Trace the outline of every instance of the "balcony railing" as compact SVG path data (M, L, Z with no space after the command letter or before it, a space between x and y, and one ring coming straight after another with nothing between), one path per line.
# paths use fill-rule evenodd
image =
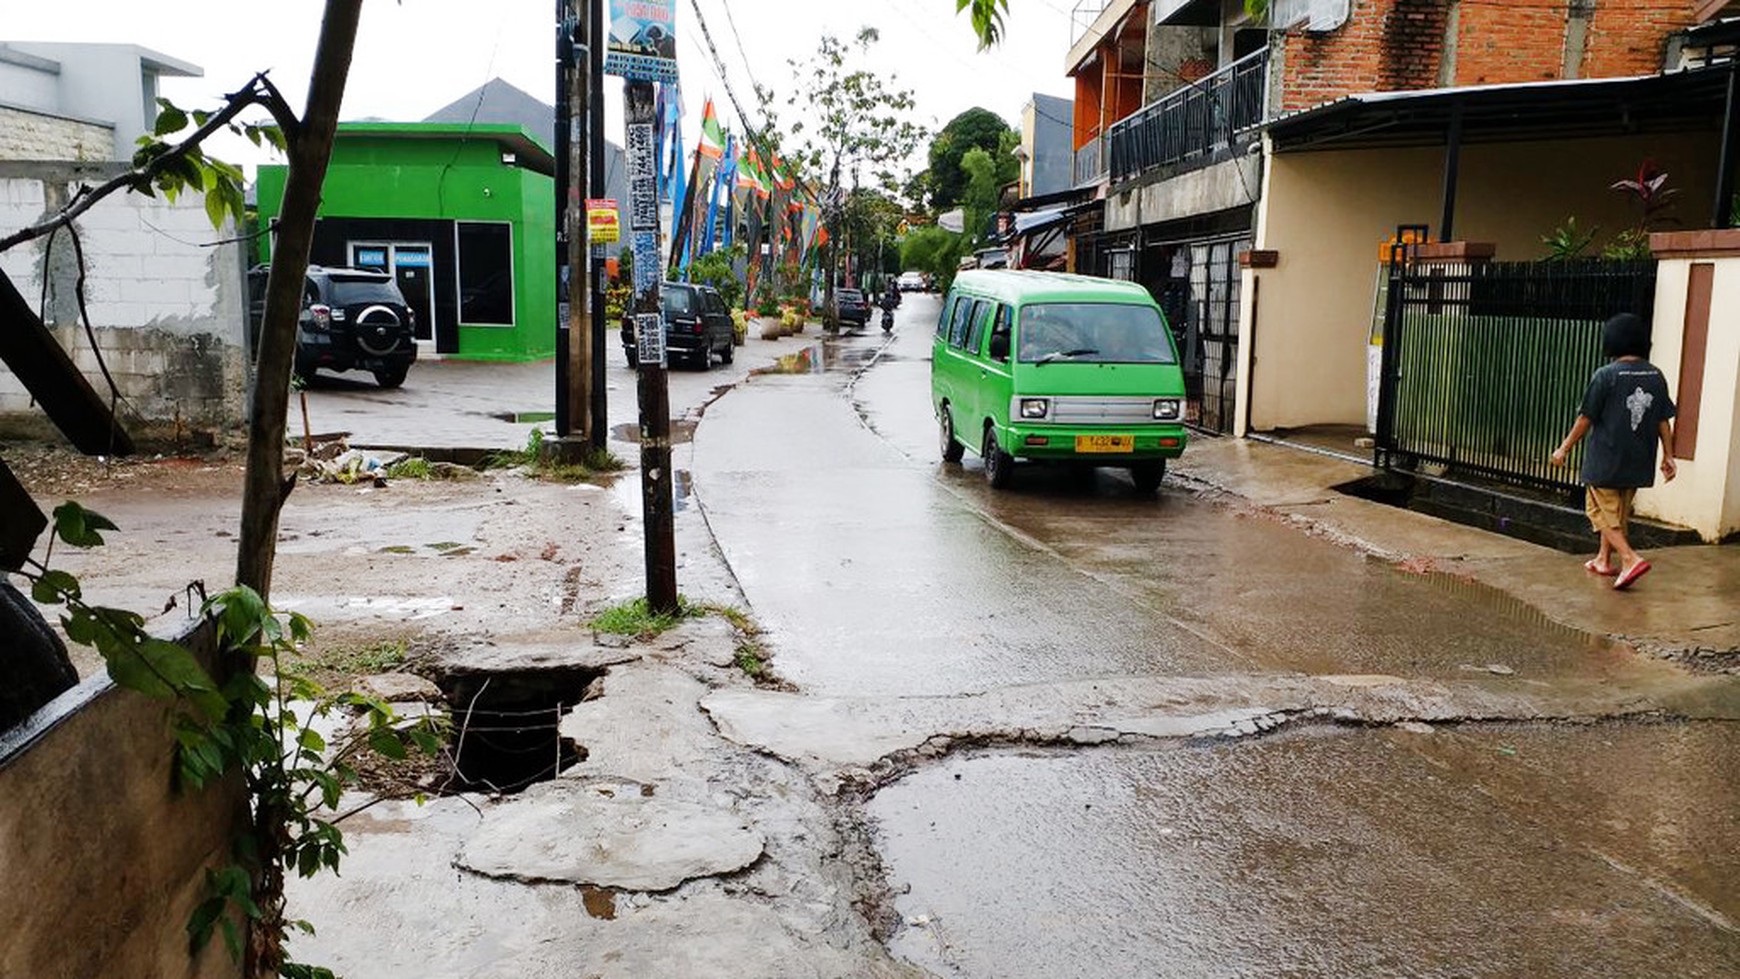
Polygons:
M1072 9L1071 16L1072 25L1071 42L1072 47L1086 35L1100 15L1109 4L1111 0L1079 0Z
M1268 50L1263 48L1198 81L1177 90L1114 124L1108 131L1110 180L1115 184L1166 166L1188 171L1228 158L1233 149L1234 133L1265 121Z
M1105 137L1096 137L1075 152L1073 176L1073 185L1078 187L1091 182L1097 182L1105 176L1106 172L1104 148Z

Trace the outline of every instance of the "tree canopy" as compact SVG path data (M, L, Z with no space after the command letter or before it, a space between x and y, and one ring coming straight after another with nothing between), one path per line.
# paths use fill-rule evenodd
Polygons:
M964 201L969 176L962 168L962 158L975 147L993 155L1008 155L1008 163L1015 163L1011 152L1019 139L1014 130L1000 117L986 109L977 107L964 111L946 124L931 143L927 184L932 208L943 210L959 205ZM1006 171L1010 168L1005 164L998 168Z

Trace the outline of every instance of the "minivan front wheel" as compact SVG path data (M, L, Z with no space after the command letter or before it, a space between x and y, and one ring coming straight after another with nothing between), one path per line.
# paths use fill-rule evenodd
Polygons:
M1166 469L1166 461L1162 460L1141 463L1131 466L1130 474L1136 490L1140 495L1153 495L1161 485Z
M987 426L985 433L982 452L985 476L988 484L995 489L1005 489L1012 480L1014 465L1014 458L1002 449L996 437L994 428Z
M946 463L959 463L964 455L965 447L957 438L954 429L950 407L945 403L939 407L939 438L942 459Z

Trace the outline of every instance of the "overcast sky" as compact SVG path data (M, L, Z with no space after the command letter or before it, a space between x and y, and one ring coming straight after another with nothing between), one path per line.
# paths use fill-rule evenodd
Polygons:
M954 14L955 0L728 0L698 0L733 87L746 104L753 98L749 76L785 96L793 85L787 59L807 57L824 31L850 37L866 24L882 31L874 66L915 92L921 123L938 126L962 110L980 104L1014 123L1033 92L1069 96L1073 89L1062 69L1070 39L1070 0L1012 0L1008 37L1002 47L980 55L966 18ZM545 0L368 0L343 109L344 119L419 120L495 76L553 102L553 1ZM204 79L166 82L163 94L189 109L213 101L265 68L295 106L303 104L322 4L316 0L175 0L163 4L136 0L3 0L8 9L0 26L0 40L133 42L204 68ZM686 144L692 148L703 99L712 94L728 126L735 122L723 85L696 28L693 0L678 0L679 53L686 106ZM619 81L609 80L610 139L621 143ZM256 163L251 146L219 146L218 153Z

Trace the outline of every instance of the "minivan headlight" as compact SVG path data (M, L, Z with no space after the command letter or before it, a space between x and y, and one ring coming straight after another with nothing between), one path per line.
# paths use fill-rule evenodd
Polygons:
M1049 410L1049 400L1044 398L1022 398L1019 403L1020 415L1023 419L1032 420L1041 420L1047 417Z
M1177 399L1157 399L1154 403L1153 416L1156 420L1171 421L1178 420L1181 416L1181 402Z

